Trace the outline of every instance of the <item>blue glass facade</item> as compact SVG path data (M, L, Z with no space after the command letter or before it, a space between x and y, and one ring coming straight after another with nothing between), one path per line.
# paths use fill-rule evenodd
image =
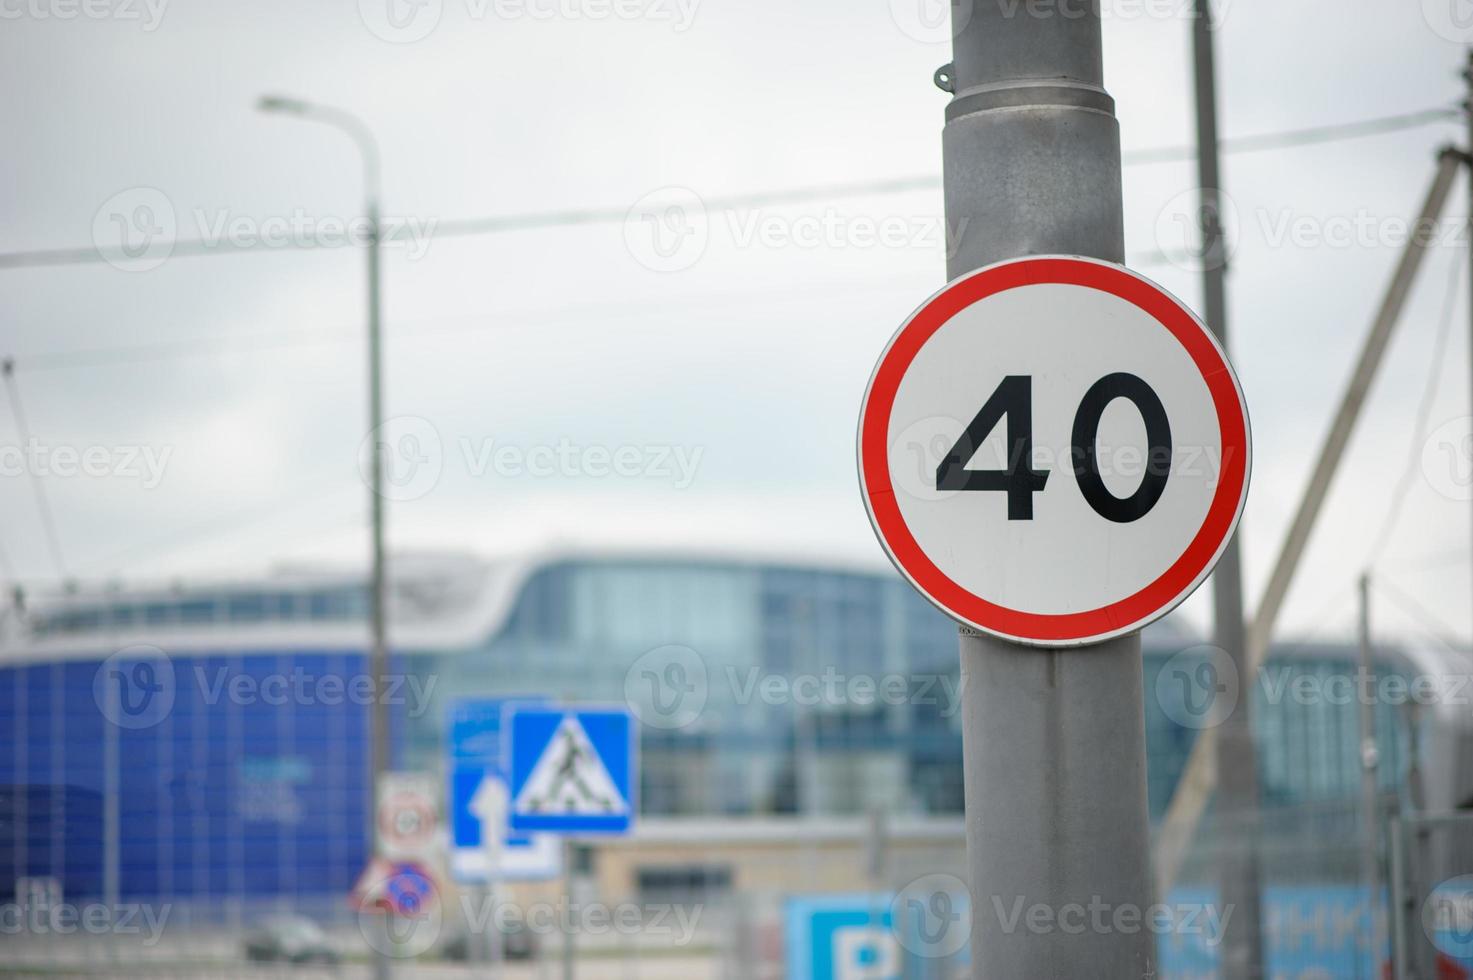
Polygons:
M442 766L445 708L455 697L532 695L620 703L641 697L640 657L669 644L689 649L704 673L702 710L681 727L642 727L642 811L657 815L855 814L877 804L914 813L959 813L963 803L956 628L893 575L717 561L580 559L536 565L520 585L500 626L463 649L405 649L396 666L414 683L392 705L400 765L435 770ZM308 649L295 652L176 650L163 627L152 641L169 654L175 697L171 710L144 728L117 727L106 720L95 695L96 658L0 667L0 892L17 876L55 876L70 896L102 894L110 759L116 759L119 896L342 896L365 864L368 825L367 706L349 692L366 667L359 651ZM1353 672L1352 661L1290 648L1274 658L1267 683L1253 686L1265 804L1354 800L1359 777L1355 707L1283 696L1286 677ZM363 604L342 589L326 594L236 591L152 613L153 604L114 604L69 612L39 627L52 638L120 619L192 624L345 619ZM1167 660L1192 641L1165 624L1146 632L1145 684L1152 815L1162 813L1195 737L1160 674ZM1405 767L1401 721L1394 706L1382 705L1383 783L1397 787ZM290 693L300 677L310 686L308 695Z
M349 678L363 673L363 657L354 653L183 655L171 652L173 705L159 720L135 729L108 722L93 693L100 661L80 660L0 669L0 731L7 735L0 757L0 792L4 792L0 842L0 889L14 876L56 877L68 896L102 897L106 883L103 844L106 834L110 758L116 760L119 898L166 896L202 898L268 894L289 896L344 892L364 865L368 794L364 755L367 707L334 699L294 699L288 708L274 702L270 678Z

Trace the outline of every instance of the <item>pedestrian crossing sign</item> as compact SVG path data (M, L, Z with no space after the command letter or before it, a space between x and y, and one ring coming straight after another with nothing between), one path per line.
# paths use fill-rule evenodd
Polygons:
M510 825L514 831L540 831L569 834L625 834L631 829L637 807L635 738L630 714L624 709L511 706L503 730L509 734L507 768L511 798Z

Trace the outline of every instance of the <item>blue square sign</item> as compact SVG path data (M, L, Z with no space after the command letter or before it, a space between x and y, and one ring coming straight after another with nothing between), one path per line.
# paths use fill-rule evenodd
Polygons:
M545 704L544 698L463 700L452 703L448 712L446 773L449 800L448 819L452 836L451 869L456 880L468 882L486 881L491 874L483 839L483 818L478 799L493 789L487 782L504 782L502 725L505 709L512 703ZM513 834L508 831L502 841L497 877L507 880L540 880L560 875L560 852L555 839L544 835Z
M625 834L631 830L637 808L637 765L634 727L628 710L601 708L556 708L509 705L504 729L508 737L506 767L511 800L509 824L515 832L540 831L567 834Z

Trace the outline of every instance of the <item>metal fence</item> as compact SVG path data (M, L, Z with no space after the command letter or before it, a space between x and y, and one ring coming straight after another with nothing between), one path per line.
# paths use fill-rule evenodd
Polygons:
M1404 815L1389 822L1395 973L1396 980L1443 980L1473 976L1473 812Z
M428 931L400 937L392 952L394 977L504 977L515 980L562 978L565 949L574 955L576 980L798 980L850 976L890 980L946 980L968 976L969 948L931 930L938 916L961 920L974 900L1002 910L1009 903L960 881L966 869L961 822L869 828L863 819L792 821L787 833L730 841L716 836L677 847L665 839L613 843L596 849L580 878L503 888L494 904L485 889L446 887ZM1473 975L1473 813L1387 817L1375 864L1377 885L1367 884L1363 826L1355 803L1265 808L1252 816L1209 814L1179 881L1159 902L1173 913L1157 939L1159 980L1208 980L1222 975L1223 929L1233 913L1219 900L1216 880L1224 863L1256 854L1260 871L1260 908L1267 978L1440 980ZM0 922L0 976L253 977L370 977L379 921L353 909L343 894L262 901L162 898L105 910L107 916L84 924L85 903L58 920L51 911L69 900L55 882L39 877L22 880L13 905L33 918ZM271 922L310 918L333 962L289 962L289 957L261 958ZM488 929L499 935L507 958L495 965L482 960ZM866 969L822 973L843 956ZM488 925L499 908L515 909L509 925Z

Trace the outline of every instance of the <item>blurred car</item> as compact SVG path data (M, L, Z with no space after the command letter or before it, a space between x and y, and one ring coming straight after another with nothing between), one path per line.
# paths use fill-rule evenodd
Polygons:
M531 960L537 955L537 937L522 923L508 923L501 933L502 957L506 960ZM462 929L444 940L441 949L442 956L447 960L464 961L471 960L473 948L478 960L484 955L481 951L485 949L485 937L478 935L473 936L469 931Z
M261 962L321 963L334 964L338 963L338 954L329 944L323 930L310 919L299 916L279 916L263 920L245 939L245 951L248 959Z

